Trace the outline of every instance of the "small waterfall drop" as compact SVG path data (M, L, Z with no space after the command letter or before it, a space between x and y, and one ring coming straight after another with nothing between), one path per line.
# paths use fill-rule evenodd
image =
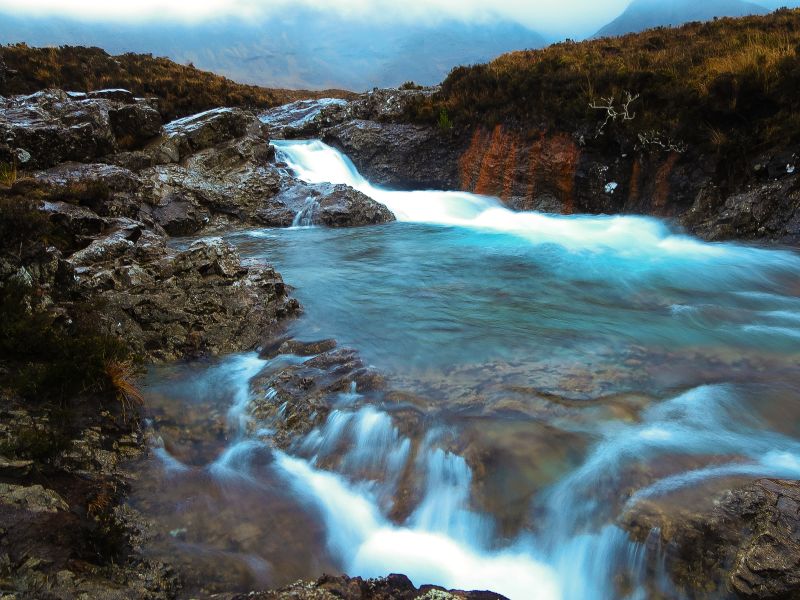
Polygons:
M466 227L518 236L537 244L555 244L573 250L610 250L619 254L640 257L644 255L673 256L691 256L696 259L723 259L743 261L755 266L760 258L797 265L796 258L787 253L740 247L733 244L706 243L688 236L674 233L660 220L648 217L625 215L557 215L534 212L516 212L506 208L497 198L456 191L393 191L373 185L362 176L348 157L318 140L290 141L272 141L283 161L303 180L309 183L328 183L349 185L388 207L399 221Z
M302 208L297 213L294 218L291 227L310 227L314 225L314 218L318 203L314 198L310 197L306 199L306 200Z

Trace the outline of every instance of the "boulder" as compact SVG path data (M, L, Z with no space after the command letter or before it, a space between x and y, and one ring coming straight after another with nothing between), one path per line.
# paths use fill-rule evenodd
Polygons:
M147 183L148 209L155 221L173 235L187 235L195 233L209 226L228 226L242 223L263 224L257 213L268 206L286 178L271 162L274 156L265 134L265 127L250 113L238 111L211 111L167 126L163 135L145 150L150 165L138 173ZM130 153L126 158L135 159Z
M368 120L387 123L402 123L411 106L436 92L437 88L431 87L411 90L401 89L376 89L362 94L348 101L342 99L326 98L314 100L303 100L272 108L260 114L259 118L269 126L271 137L278 139L304 139L322 137L325 130L338 125L356 120Z
M434 128L409 124L391 123L363 120L353 120L325 130L323 140L327 143L338 148L351 159L361 174L374 184L401 189L459 189L460 181L458 162L462 144L443 131Z
M46 168L68 160L87 162L114 149L115 142L103 101L89 100L75 101L61 90L47 90L27 96L18 96L6 100L0 110L0 139L4 139L11 147L22 149L31 156L25 167Z
M768 181L754 186L744 192L732 195L723 200L719 190L709 186L701 190L692 208L682 219L683 223L697 235L710 240L751 239L767 239L784 243L793 244L800 242L800 175L784 173L781 179Z
M136 147L160 132L161 118L146 100L135 100L130 92L122 90L106 90L87 94L69 93L59 90L45 90L26 96L17 96L0 100L0 139L6 147L26 158L23 162L26 169L45 169L67 161L90 162L116 151L120 145L128 149Z
M119 88L112 89L104 89L91 91L85 94L86 98L110 100L129 104L135 102L135 98L132 92L128 90Z
M278 322L300 311L297 302L289 298L280 275L268 265L243 266L234 248L219 238L197 240L185 250L178 251L167 246L166 239L138 222L126 218L108 221L110 228L85 248L66 258L74 270L79 292L102 303L102 315L111 330L127 341L134 349L154 360L168 360L189 356L234 352L254 347L266 332L278 326Z
M345 227L378 224L394 221L396 217L387 207L373 200L364 194L346 185L334 185L329 192L325 193L317 200L318 207L314 221L330 227Z
M193 196L179 190L166 192L160 199L158 204L153 211L153 218L169 235L180 236L190 235L199 231L210 221L210 212L205 208Z
M274 139L313 137L317 137L323 127L332 125L340 121L336 119L337 115L342 114L348 105L347 101L341 99L325 98L314 100L302 100L275 107L259 114L259 119L269 127L270 136Z
M126 148L139 147L159 134L161 130L162 122L160 113L152 107L142 103L134 103L115 107L109 108L109 118L111 126L120 146Z
M319 225L330 227L348 227L380 224L396 220L394 214L384 205L375 201L351 187L343 184L310 184L291 178L285 178L284 187L268 204L255 212L255 220L261 224L273 227L283 227L295 224L304 226Z
M752 599L779 599L800 597L800 482L765 479L724 493L703 507L693 507L690 502L665 508L655 501L639 502L623 517L623 524L637 541L652 543L651 534L655 532L664 554L663 565L677 585L691 593L698 589L728 597L733 593L738 597Z
M139 218L142 204L148 200L149 188L145 181L130 170L113 165L98 163L86 163L66 162L50 169L34 174L33 180L51 188L51 193L59 194L70 201L87 207L103 217L118 217Z
M162 138L154 142L150 148L162 156L164 162L177 162L189 155L208 148L243 137L247 134L260 135L266 142L267 136L267 127L250 112L235 108L218 108L173 121L164 126Z

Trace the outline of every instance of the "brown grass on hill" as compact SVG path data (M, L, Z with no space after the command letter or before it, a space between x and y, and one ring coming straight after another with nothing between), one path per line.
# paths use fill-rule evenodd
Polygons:
M35 48L22 44L0 46L0 59L12 73L0 87L0 95L28 94L47 88L59 88L71 91L90 91L107 88L125 88L137 95L158 97L161 112L166 121L221 106L233 106L258 109L266 108L301 99L325 97L353 97L353 93L341 90L312 91L276 89L240 84L218 75L147 54L129 53L114 57L99 48L65 46L49 48Z
M458 67L443 82L441 93L412 107L409 118L434 124L441 111L447 111L456 126L493 126L499 123L535 137L541 130L558 130L593 134L603 117L589 107L601 98L622 98L626 91L641 95L631 107L637 118L616 124L615 132L635 140L640 132L657 132L663 137L730 154L755 151L800 142L800 10L781 9L770 15L736 19L724 18L705 23L692 23L679 28L660 28L615 38L603 38L577 43L569 41L538 50L508 53L487 64Z

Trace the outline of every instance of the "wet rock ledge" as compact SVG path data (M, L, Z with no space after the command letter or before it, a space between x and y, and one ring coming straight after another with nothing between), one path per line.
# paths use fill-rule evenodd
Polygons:
M215 600L389 600L507 600L504 596L484 591L473 591L469 592L450 590L435 586L423 586L417 589L405 575L392 574L385 578L375 579L350 578L346 576L325 576L314 582L299 582L280 590L245 594L226 594L211 596Z
M712 597L734 597L750 599L787 599L800 597L800 482L764 479L719 494L704 506L693 506L696 502L684 502L679 508L662 506L656 501L643 502L631 509L622 521L635 540L663 549L663 558L658 557L672 580L684 593L694 590L703 590Z

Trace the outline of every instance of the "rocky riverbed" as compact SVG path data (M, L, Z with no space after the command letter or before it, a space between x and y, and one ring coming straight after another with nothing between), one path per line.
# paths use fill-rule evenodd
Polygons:
M262 346L303 353L315 351L281 336L286 322L302 310L279 274L268 264L241 260L235 248L218 237L202 237L241 226L290 226L295 220L334 227L382 223L395 218L384 206L345 186L306 185L277 163L269 142L269 128L251 112L223 108L163 125L151 99L135 98L126 90L107 90L84 94L48 90L27 97L0 98L0 158L15 169L15 176L0 185L0 195L10 203L26 203L49 222L54 240L32 239L4 251L0 264L3 282L19 282L31 296L31 310L69 317L76 302L92 303L94 319L149 363L221 354ZM146 559L143 551L154 535L151 524L124 501L136 477L128 468L152 448L138 418L103 394L84 394L69 411L47 403L23 400L11 386L1 394L4 419L0 457L0 507L4 516L0 549L3 598L171 598L181 595L183 574L165 562ZM449 594L437 588L417 589L401 576L372 581L330 577L257 596L267 598L492 598L494 594ZM355 355L341 352L317 359L316 377L326 378L344 365L358 365ZM319 387L351 385L347 370ZM189 235L197 239L178 250L169 237ZM16 368L13 361L1 365L5 374ZM286 374L287 391L295 376Z
M250 385L256 401L247 407L253 422L271 422L275 429L261 438L281 451L324 425L344 392L375 393L396 409L392 415L402 435L419 436L426 415L414 395L391 384L356 351L340 347L334 339L311 343L294 340L286 331L302 310L289 285L268 261L245 257L222 235L236 228L305 225L340 227L383 224L394 220L392 211L351 186L305 182L277 156L270 139L319 137L346 151L373 183L404 188L468 189L502 196L510 206L561 211L623 211L634 208L672 216L708 239L738 237L790 241L797 240L796 174L774 166L794 158L766 158L754 187L723 198L715 193L712 181L675 158L675 172L662 170L669 156L650 156L651 168L663 173L675 205L644 206L633 201L633 183L626 187L627 201L609 183L621 178L627 159L604 169L605 159L574 155L574 140L549 138L526 150L541 169L532 184L529 171L499 163L516 142L504 132L454 132L402 122L406 104L423 91L376 91L349 102L301 102L259 115L240 109L222 108L164 124L150 99L137 98L122 89L81 94L48 90L27 97L0 98L0 162L16 165L17 175L0 186L0 195L7 203L27 201L51 226L48 239L30 239L0 255L0 279L26 288L30 311L47 313L69 322L78 304L92 304L92 318L149 364L258 349L261 358L300 357L304 360L255 375ZM374 580L328 577L274 591L255 591L193 582L204 574L149 550L164 542L165 532L125 501L131 489L142 486L132 465L160 447L156 432L176 425L162 414L152 414L156 429L143 425L113 399L88 389L67 415L62 407L26 399L10 384L2 392L3 424L0 458L0 588L7 598L174 598L191 591L217 598L476 599L501 598L489 592L448 592L440 588L416 587L403 575ZM752 483L735 481L704 509L683 511L645 501L629 508L617 524L639 543L666 547L662 567L679 587L747 598L789 598L798 593L800 574L795 537L800 523L795 482L772 479ZM543 420L582 397L536 392L522 396L547 406L534 416ZM391 510L395 521L406 519L423 492L409 483L405 498ZM477 450L467 454L472 470L484 478L497 454ZM174 438L174 455L190 454L194 431ZM11 359L0 366L8 377L18 366ZM475 403L470 391L456 413ZM490 409L508 410L507 395ZM452 385L437 378L431 388Z

